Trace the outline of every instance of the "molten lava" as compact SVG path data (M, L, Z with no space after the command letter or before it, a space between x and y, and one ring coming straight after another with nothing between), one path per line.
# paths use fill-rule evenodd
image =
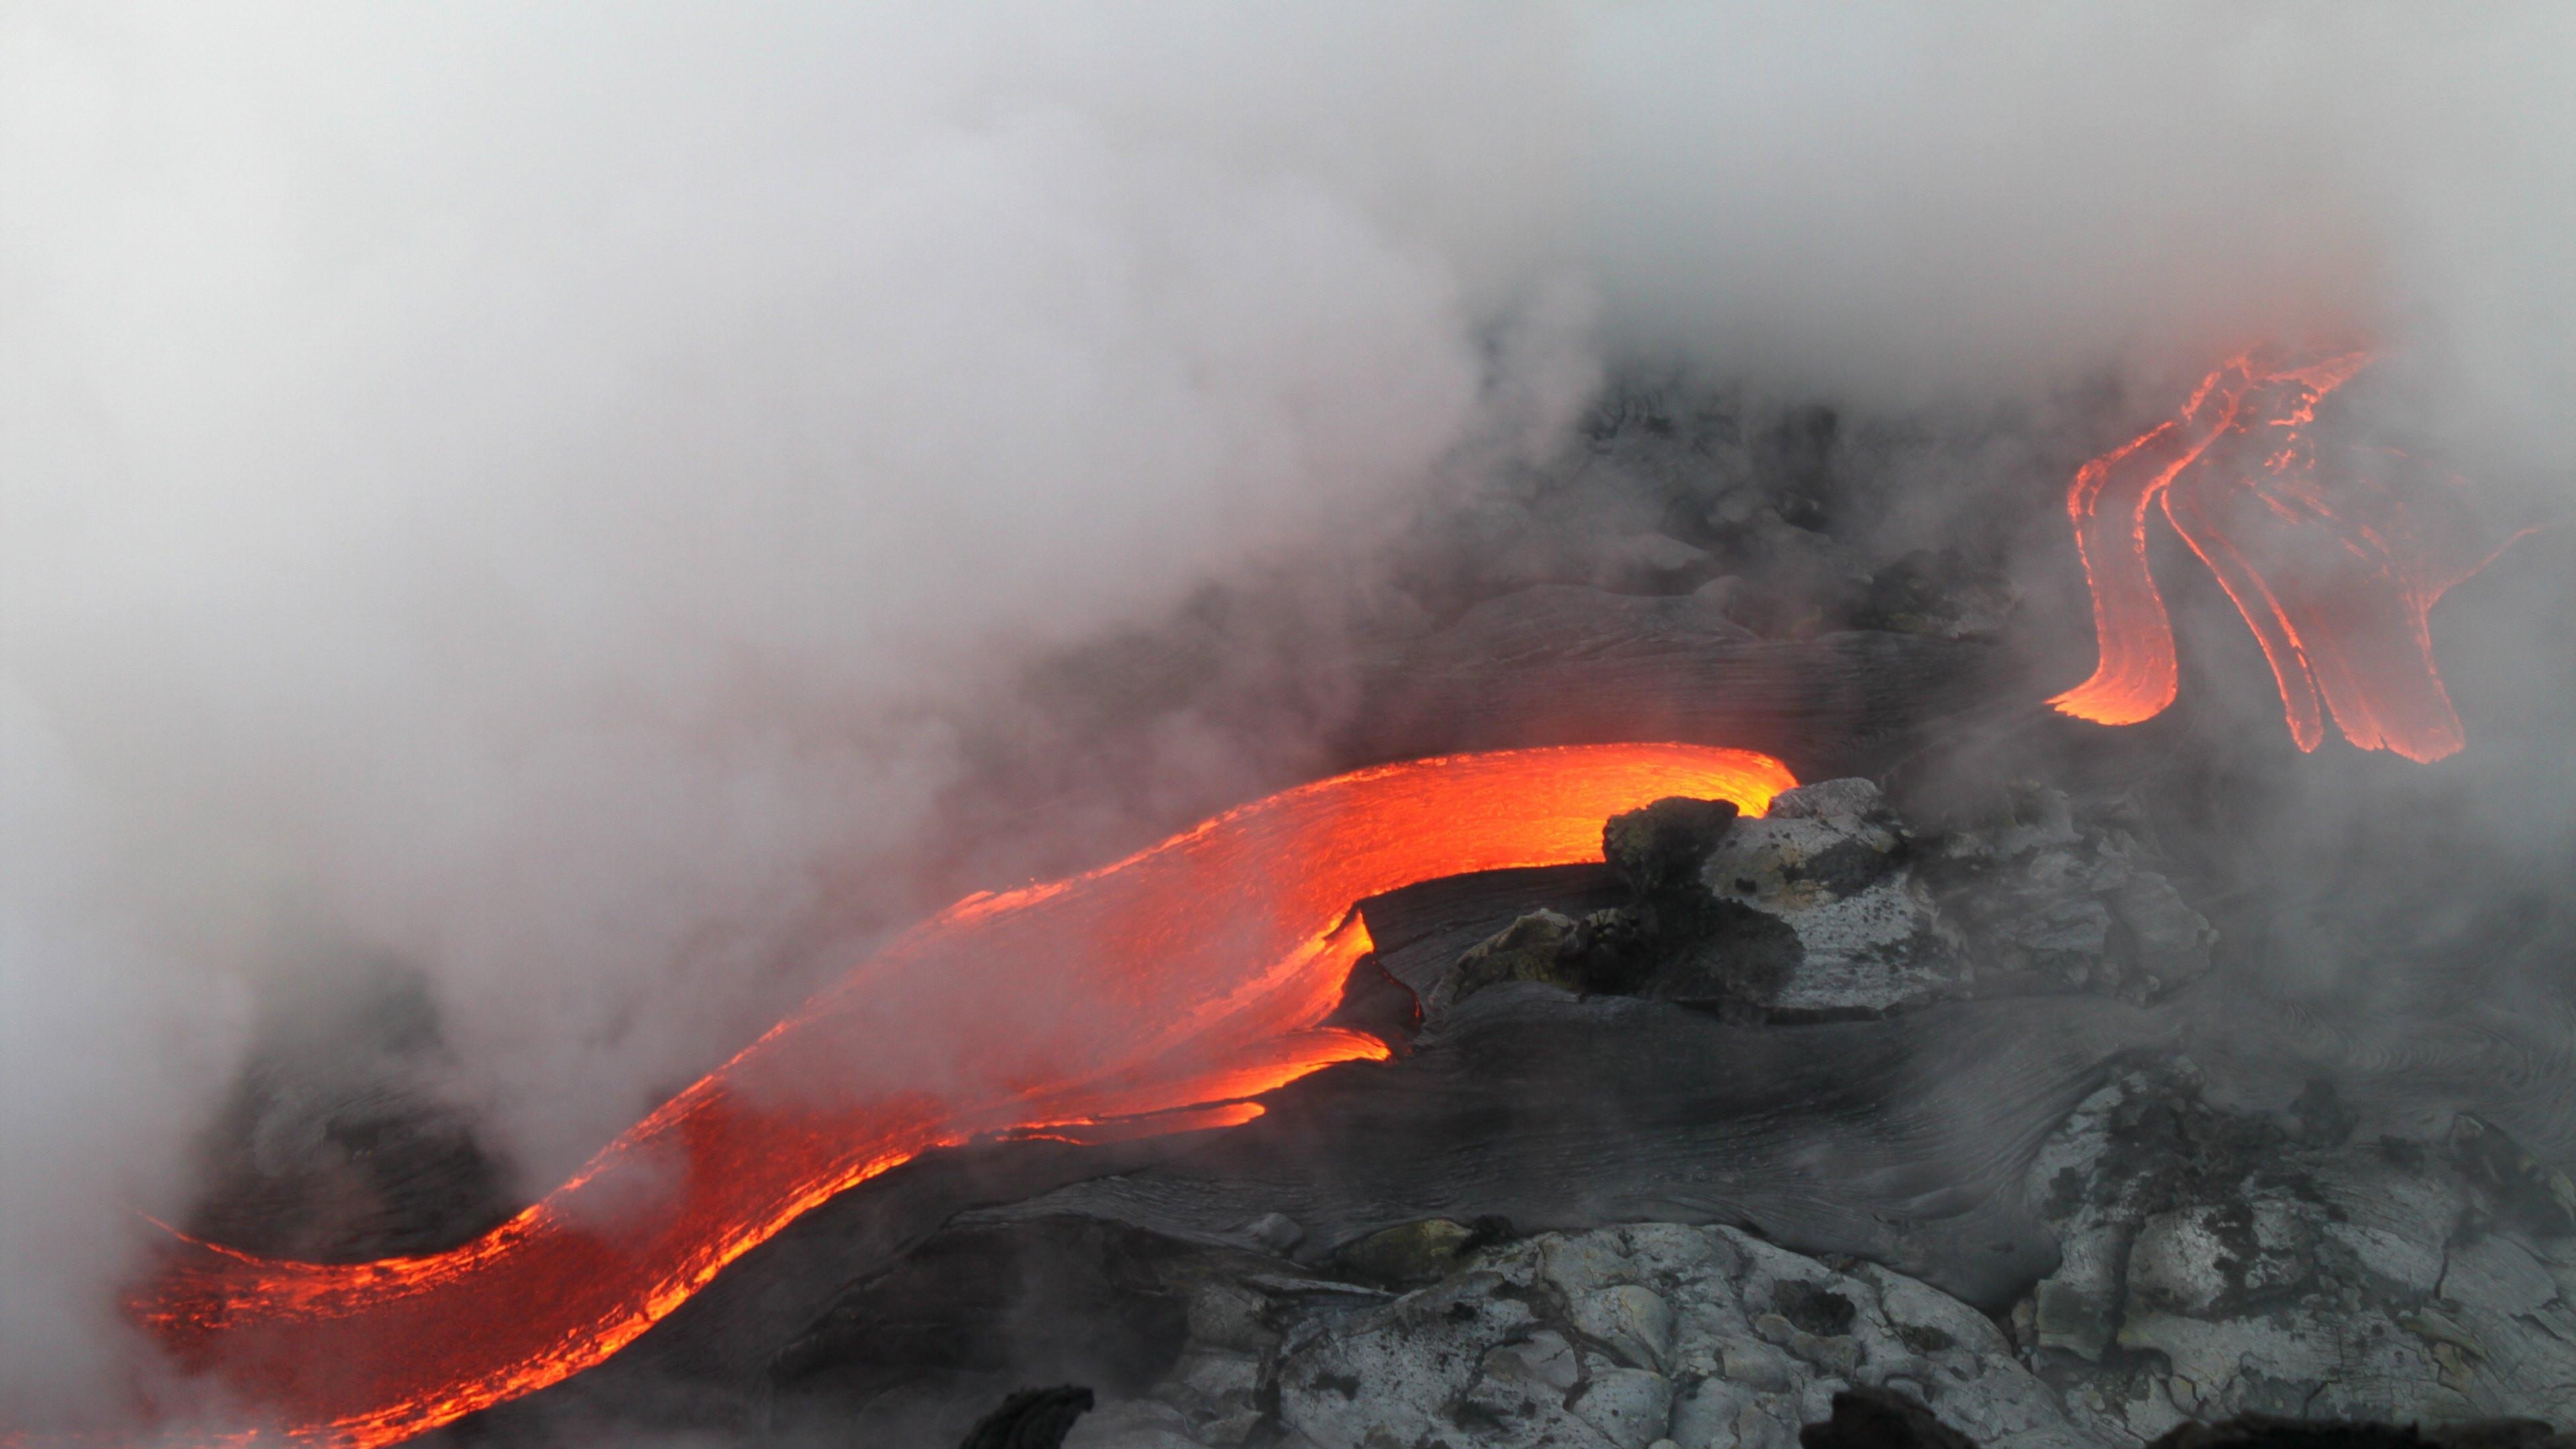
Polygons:
M2321 450L2311 428L2319 402L2370 363L2369 354L2356 351L2293 369L2240 356L2208 375L2177 416L2081 467L2068 493L2068 506L2093 599L2100 662L2091 678L2049 701L2063 713L2104 724L2133 724L2162 712L2176 696L2173 633L2146 557L2149 511L2156 506L2220 582L2258 639L2275 676L2290 731L2302 751L2321 743L2326 712L2352 744L2431 762L2461 749L2462 727L2433 662L2426 612L2494 555L2474 550L2456 479L2433 479L2401 453L2353 448Z
M1334 1063L1387 1056L1384 1042L1320 1025L1369 941L1354 901L1446 874L1598 860L1604 819L1669 795L1727 799L1755 814L1795 779L1766 755L1680 745L1624 744L1458 755L1360 771L1270 796L1084 876L965 900L903 936L607 1147L570 1181L479 1240L436 1255L331 1265L264 1259L186 1238L133 1310L182 1363L214 1375L292 1440L354 1446L385 1445L561 1380L610 1356L708 1282L725 1265L829 1197L932 1148L1003 1134L1083 1140L1234 1125L1261 1112L1247 1099Z

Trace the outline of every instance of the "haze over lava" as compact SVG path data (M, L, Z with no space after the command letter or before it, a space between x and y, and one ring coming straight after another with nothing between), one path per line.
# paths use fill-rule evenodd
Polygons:
M1270 796L1082 877L964 900L896 941L609 1146L566 1185L477 1241L442 1254L336 1266L264 1260L190 1241L138 1305L139 1315L184 1362L219 1373L242 1395L256 1424L274 1415L298 1441L366 1446L391 1443L550 1384L605 1359L803 1211L928 1149L986 1135L1175 1113L1144 1131L1214 1126L1204 1110L1259 1094L1335 1062L1384 1057L1384 1043L1322 1024L1371 938L1351 911L1358 900L1449 875L1600 859L1600 821L1669 796L1726 800L1751 815L1798 782L1775 760L1742 751L1640 743L1457 756L1368 769ZM626 1194L637 1173L662 1184L604 1217L593 1199Z
M195 7L37 0L0 17L0 1161L0 1426L113 1430L174 1368L121 1318L119 1296L200 1196L202 1143L267 1029L390 961L421 984L443 1053L415 1086L468 1119L527 1204L874 948L958 896L1111 860L1226 807L1329 773L1364 628L1423 612L1388 584L1387 541L1560 459L1612 367L1729 387L1753 416L1829 404L1859 437L1919 430L1966 442L1893 485L1883 533L1939 544L1957 519L2035 521L2030 584L2079 617L2061 506L2070 467L2165 417L2211 364L2254 336L2370 335L2411 452L2524 504L2565 512L2576 473L2574 15L2566 7L1871 10L1822 19L1810 5L1144 7L1082 15L1040 6ZM2497 567L2430 622L2454 695L2532 723L2479 736L2386 811L2322 748L2309 791L2365 819L2461 817L2557 846L2568 741L2557 584ZM1179 620L1211 640L1207 668L1074 708L1032 707L1022 681ZM961 844L952 810L1010 747L1068 781ZM2348 833L2336 818L2284 806L2281 859ZM2442 632L2486 588L2504 598L2483 638ZM2170 613L2191 643L2188 586L2167 572Z
M2357 350L2298 367L2237 357L2208 375L2174 419L2083 465L2066 500L2093 597L2100 661L2092 677L2049 702L2068 715L2110 725L2141 723L2171 705L2178 687L2172 629L2148 565L2148 510L2158 508L2216 577L2259 641L2279 690L2288 728L2302 751L2313 751L2323 739L2322 703L2349 742L2429 763L2462 748L2462 726L2435 664L2426 614L2441 596L2492 559L2499 545L2479 538L2461 478L2440 477L2398 450L2338 447L2319 460L2317 409L2325 398L2371 363Z

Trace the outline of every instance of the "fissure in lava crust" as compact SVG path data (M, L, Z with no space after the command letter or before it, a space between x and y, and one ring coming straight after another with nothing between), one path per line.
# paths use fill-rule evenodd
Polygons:
M388 1444L564 1379L613 1355L741 1255L823 1200L932 1148L1000 1134L1086 1139L1232 1125L1260 1113L1248 1099L1333 1063L1386 1056L1384 1042L1320 1025L1369 940L1353 902L1447 874L1598 860L1604 819L1672 795L1724 799L1753 814L1796 781L1777 760L1749 752L1672 744L1619 744L1456 755L1364 770L1278 793L1084 876L968 899L912 930L605 1148L573 1179L482 1238L444 1253L348 1265L268 1260L185 1238L131 1309L183 1365L218 1378L276 1436L350 1447Z
M2351 744L2429 762L2459 751L2464 731L2433 660L2426 612L2494 555L2475 549L2457 478L2434 478L2411 458L2387 449L2321 448L2311 429L2319 402L2370 364L2371 355L2357 350L2301 367L2269 365L2248 353L2210 373L2175 417L2081 467L2068 493L2068 506L2093 599L2100 662L2091 678L2049 701L2065 714L2108 725L2136 724L2165 710L2178 688L2173 633L2146 556L2149 512L2157 508L2216 577L2256 636L2274 674L2290 731L2302 751L2317 748L2327 713Z

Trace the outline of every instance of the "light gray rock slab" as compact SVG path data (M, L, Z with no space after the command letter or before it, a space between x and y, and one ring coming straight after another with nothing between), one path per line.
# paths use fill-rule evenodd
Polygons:
M2264 1114L2224 1110L2201 1099L2198 1072L2185 1061L2124 1073L2086 1102L2036 1157L2030 1194L2060 1231L2063 1260L2032 1297L2036 1360L2077 1420L2109 1443L2141 1444L2185 1418L2218 1419L2248 1412L2428 1423L2519 1417L2563 1423L2576 1417L2576 1315L2551 1261L2560 1249L2528 1235L2440 1141L2319 1141L2293 1136Z
M1540 1237L1483 1251L1468 1273L1290 1341L1280 1360L1278 1405L1283 1427L1327 1449L1513 1449L1544 1444L1644 1449L1665 1438L1680 1446L1795 1444L1798 1426L1826 1416L1833 1393L1860 1383L1910 1385L1940 1416L1986 1443L2041 1449L2086 1444L2046 1386L2015 1359L2003 1335L1971 1308L1905 1276L1868 1264L1845 1272L1726 1227L1637 1226Z
M1775 1011L1797 1013L1880 1012L1962 994L1968 982L1965 963L1940 930L1930 894L1905 863L1903 835L1873 783L1863 779L1840 779L1800 787L1775 798L1768 816L1740 821L1709 855L1700 880L1717 898L1751 907L1790 925L1799 943L1799 961L1760 1004Z

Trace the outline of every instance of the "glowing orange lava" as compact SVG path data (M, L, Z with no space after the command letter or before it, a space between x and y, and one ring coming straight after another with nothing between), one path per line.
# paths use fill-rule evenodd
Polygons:
M2493 556L2474 551L2455 479L2432 479L2401 453L2353 448L2330 450L2323 463L2310 427L2319 402L2369 364L2370 354L2353 351L2302 367L2271 366L2242 355L2208 375L2177 416L2079 469L2067 504L2093 599L2100 662L2090 679L2048 701L2065 714L2109 725L2135 724L2162 712L2176 696L2176 665L2171 627L2147 561L2148 510L2156 506L2215 575L2259 641L2273 672L2292 736L2303 751L2321 743L2326 712L2352 744L2430 762L2461 749L2462 727L2434 664L2426 616L2434 602Z
M1458 872L1598 860L1604 819L1669 795L1727 799L1753 814L1796 781L1778 761L1745 751L1629 743L1453 756L1369 769L1287 791L1225 814L1125 860L1068 880L969 898L912 930L608 1146L569 1182L480 1239L441 1254L336 1266L264 1259L189 1239L131 1307L181 1363L216 1376L285 1439L333 1445L385 1445L556 1382L608 1358L708 1282L725 1265L829 1197L932 1148L998 1134L1079 1140L1234 1125L1260 1113L1247 1099L1333 1063L1386 1056L1384 1042L1324 1026L1351 965L1372 947L1354 901Z

